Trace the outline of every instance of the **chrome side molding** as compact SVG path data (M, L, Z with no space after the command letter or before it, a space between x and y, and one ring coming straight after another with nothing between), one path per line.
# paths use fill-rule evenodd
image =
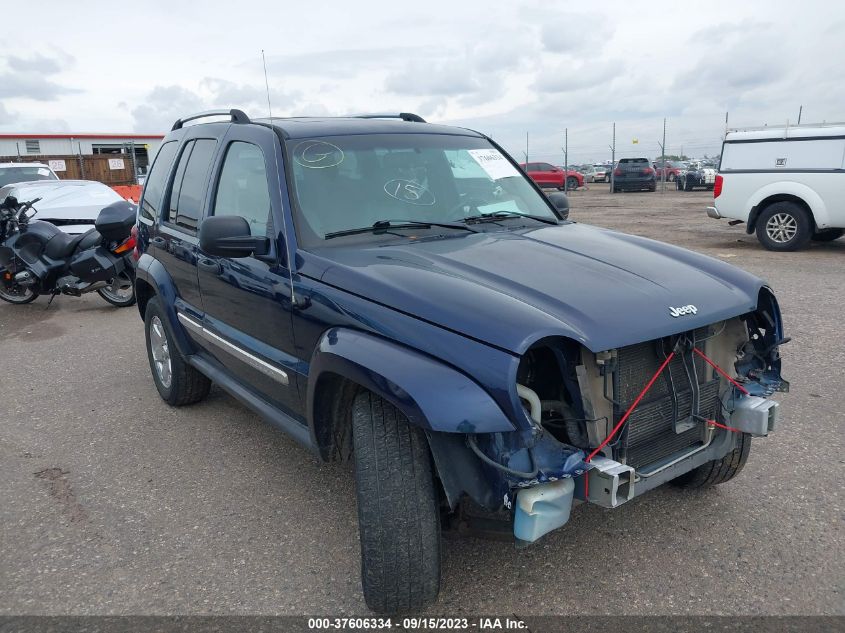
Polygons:
M261 359L206 328L200 323L180 312L176 312L178 319L187 330L203 339L220 350L233 356L258 371L283 385L289 385L289 378L287 372L268 362Z

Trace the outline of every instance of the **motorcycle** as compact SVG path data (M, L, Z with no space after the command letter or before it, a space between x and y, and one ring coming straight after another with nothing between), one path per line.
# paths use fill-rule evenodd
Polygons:
M135 272L131 257L136 241L133 229L136 219L136 207L127 201L116 202L102 209L95 222L94 228L80 235L68 235L51 223L32 219L36 211L34 207L40 198L24 203L9 195L0 204L0 299L17 305L30 303L42 294L50 295L50 303L58 294L78 296L96 291L106 302L118 307L126 307L135 304L134 282Z

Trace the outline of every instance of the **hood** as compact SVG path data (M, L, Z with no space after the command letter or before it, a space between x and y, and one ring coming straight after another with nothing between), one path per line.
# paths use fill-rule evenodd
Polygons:
M79 181L43 181L16 185L13 194L21 201L42 198L35 205L36 213L33 219L44 220L85 220L93 222L104 207L123 198L109 187L99 182Z
M660 242L580 224L572 223L522 231L469 234L443 239L376 246L325 248L304 254L303 272L334 286L459 333L515 353L523 353L533 342L548 336L567 336L596 352L686 331L754 310L763 281L721 261Z

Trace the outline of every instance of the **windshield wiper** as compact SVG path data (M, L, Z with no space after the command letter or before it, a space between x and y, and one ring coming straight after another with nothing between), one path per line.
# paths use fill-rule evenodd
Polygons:
M496 212L484 213L463 218L461 221L465 223L488 222L494 222L501 219L508 218L527 218L553 225L558 225L559 221L557 219L511 211L494 211Z
M327 233L324 237L325 240L340 237L371 232L386 232L389 230L440 227L473 232L476 233L480 231L461 223L443 222L435 222L424 220L379 220L370 226L357 228L348 229Z

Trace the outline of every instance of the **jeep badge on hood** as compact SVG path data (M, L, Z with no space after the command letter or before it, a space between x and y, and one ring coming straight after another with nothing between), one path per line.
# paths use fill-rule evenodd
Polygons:
M695 305L690 304L685 306L679 307L675 307L669 306L670 314L673 317L677 317L690 314L696 314L698 310Z

